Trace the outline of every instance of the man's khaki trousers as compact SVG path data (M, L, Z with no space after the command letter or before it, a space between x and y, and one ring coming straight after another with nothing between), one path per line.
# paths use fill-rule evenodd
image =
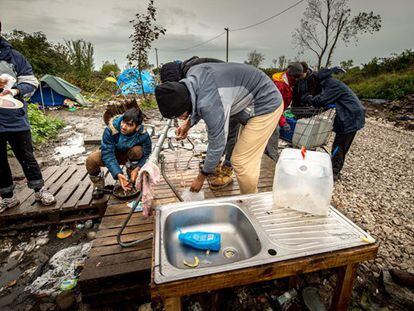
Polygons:
M251 118L243 128L238 139L233 152L231 160L240 188L241 195L242 194L258 193L257 187L260 173L261 161L267 142L277 126L280 118L283 112L283 102L274 112L267 114Z

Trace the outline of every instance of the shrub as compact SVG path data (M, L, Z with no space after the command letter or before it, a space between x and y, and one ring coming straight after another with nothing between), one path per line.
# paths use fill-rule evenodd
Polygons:
M49 116L45 115L42 111L38 109L37 105L29 104L28 107L28 116L31 126L32 138L35 146L46 142L46 140L55 138L57 136L58 132L65 124L63 120Z

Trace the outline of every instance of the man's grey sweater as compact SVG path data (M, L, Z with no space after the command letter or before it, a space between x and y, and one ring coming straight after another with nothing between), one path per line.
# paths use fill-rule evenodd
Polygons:
M207 63L194 66L189 70L185 79L181 80L187 87L190 93L192 103L191 126L195 125L202 118L206 124L208 132L208 148L203 170L206 173L212 173L219 162L225 148L230 117L235 117L245 124L250 118L274 112L282 103L282 97L279 91L271 79L262 71L254 67L245 64L233 63Z

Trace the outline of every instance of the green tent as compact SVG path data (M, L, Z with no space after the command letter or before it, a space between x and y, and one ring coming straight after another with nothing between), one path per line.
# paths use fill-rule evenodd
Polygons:
M44 75L40 80L40 87L36 91L31 98L31 102L36 103L40 103L46 106L62 106L65 99L69 98L70 99L82 105L87 105L87 102L81 94L81 89L75 86L61 78L51 75Z

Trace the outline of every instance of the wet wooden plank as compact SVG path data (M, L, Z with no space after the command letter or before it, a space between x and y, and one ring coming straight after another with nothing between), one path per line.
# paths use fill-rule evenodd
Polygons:
M32 192L30 196L21 204L17 207L6 211L0 214L0 219L14 217L19 217L23 215L25 216L39 213L39 206L36 204L34 204L34 193ZM58 181L61 177L61 176L65 174L69 168L68 166L59 167L45 183L45 188L51 188L57 180Z
M116 264L103 266L98 268L96 266L88 268L90 269L85 269L89 263L85 263L85 267L81 275L81 282L88 280L95 279L93 280L104 278L104 279L112 277L118 275L124 275L141 271L147 271L148 275L151 268L151 258L143 258L145 259L140 259L121 264Z
M61 208L64 203L68 200L69 200L74 191L78 188L79 184L79 181L83 179L86 173L85 169L83 169L79 167L75 167L76 170L74 174L63 184L62 185L61 189L57 194L55 197L56 201L55 208ZM71 205L66 208L74 208L76 204Z
M99 230L106 229L116 228L120 228L122 225L126 217L125 214L121 214L123 215L117 215L110 217L104 217L99 227ZM134 213L131 218L127 226L146 224L153 223L154 220L153 217L146 218L142 216L142 213L138 212L140 213Z
M29 187L25 187L20 191L16 192L16 196L20 203L21 204L30 197L31 194L33 194L33 189L27 188ZM57 166L51 166L49 167L48 167L42 171L42 175L43 179L45 182L50 178L53 173L55 173L58 168Z
M142 239L147 237L153 232L153 228L151 228L151 229L147 231L143 231L135 233L123 233L122 236L122 242L128 243L133 241ZM94 248L98 248L102 246L116 245L118 244L116 236L111 236L109 237L104 237L96 239L93 242L93 246Z
M101 246L103 247L92 248L90 252L89 257L106 256L112 256L116 254L126 253L138 250L148 249L152 249L152 240L148 240L136 246L127 248L122 248L121 246L117 245Z
M79 185L75 191L66 202L64 202L61 208L64 209L74 207L78 208L78 202L83 195L84 195L88 188L91 182L90 182L85 169L85 175L82 180L79 181Z
M151 223L149 224L145 224L128 226L124 229L123 234L137 233L140 232L152 230L154 225ZM97 239L101 238L106 237L116 236L120 228L113 228L111 229L103 229L98 231L96 237Z

